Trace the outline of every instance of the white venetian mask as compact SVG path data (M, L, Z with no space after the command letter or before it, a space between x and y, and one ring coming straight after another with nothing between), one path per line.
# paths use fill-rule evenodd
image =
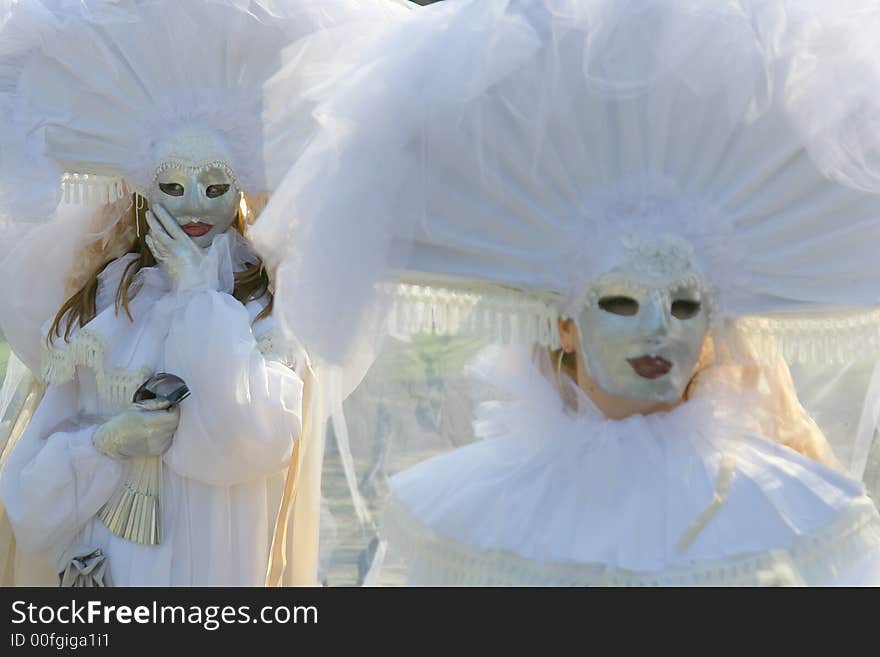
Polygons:
M647 242L632 238L625 242L626 257L624 263L601 276L592 285L586 303L577 318L585 364L591 377L605 393L616 397L645 401L674 402L681 398L692 376L711 322L712 296L705 281L693 263L691 246L682 239L667 237Z
M209 131L191 128L179 132L159 146L159 160L154 181L149 191L150 206L160 204L165 207L197 245L203 248L210 246L216 236L228 230L235 221L240 200L240 192L234 172L228 164L229 156L220 138Z

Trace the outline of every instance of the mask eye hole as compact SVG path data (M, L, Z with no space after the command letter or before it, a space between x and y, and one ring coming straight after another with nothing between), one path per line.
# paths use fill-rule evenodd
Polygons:
M179 197L184 195L184 188L181 184L177 183L159 183L159 187L162 192L170 196Z
M599 307L605 311L616 315L625 316L633 316L638 312L639 306L638 302L630 297L618 296L612 297L603 297L598 302Z
M692 318L698 314L701 308L701 302L683 299L674 301L671 306L671 313L675 318L684 320Z
M205 193L208 198L217 198L224 195L230 188L230 184L214 184L208 186Z

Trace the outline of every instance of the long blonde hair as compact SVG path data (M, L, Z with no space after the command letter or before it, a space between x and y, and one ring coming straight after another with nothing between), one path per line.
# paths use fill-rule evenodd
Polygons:
M96 300L100 275L108 265L122 255L132 254L137 256L126 266L115 294L115 309L117 314L123 312L132 320L129 307L135 275L143 268L155 266L156 262L145 241L149 228L146 219L148 204L143 197L133 194L127 214L116 228L118 241L122 240L123 248L101 250L101 242L95 242L83 248L75 259L74 269L79 261L94 261L97 254L98 266L86 273L84 282L79 281L76 276L70 276L74 283L73 290L68 290L69 296L57 313L48 333L47 341L50 345L56 337L68 342L75 328L85 327L97 314ZM269 288L269 277L261 262L235 273L233 297L244 304L269 296L267 305L255 318L255 322L268 316L272 312L273 298ZM234 228L244 236L247 224L248 205L246 201L239 207Z

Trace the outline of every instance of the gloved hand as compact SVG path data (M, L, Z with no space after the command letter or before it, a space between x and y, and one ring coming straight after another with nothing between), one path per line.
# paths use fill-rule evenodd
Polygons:
M199 269L205 257L204 253L183 230L171 214L162 205L157 205L153 211L147 211L146 218L151 231L144 239L156 259L160 262L176 287L186 287L186 281L195 280Z
M165 452L170 446L179 421L179 407L163 399L154 399L133 404L100 426L92 437L92 441L98 451L111 458L118 459L159 455Z

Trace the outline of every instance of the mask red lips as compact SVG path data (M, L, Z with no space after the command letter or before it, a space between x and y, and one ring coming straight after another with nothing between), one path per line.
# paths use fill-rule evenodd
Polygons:
M213 225L202 222L192 222L182 226L183 231L188 235L192 237L199 237L208 233L213 227Z
M657 379L669 373L673 366L673 364L663 358L646 355L638 358L631 358L627 360L635 372L641 377L652 380Z

